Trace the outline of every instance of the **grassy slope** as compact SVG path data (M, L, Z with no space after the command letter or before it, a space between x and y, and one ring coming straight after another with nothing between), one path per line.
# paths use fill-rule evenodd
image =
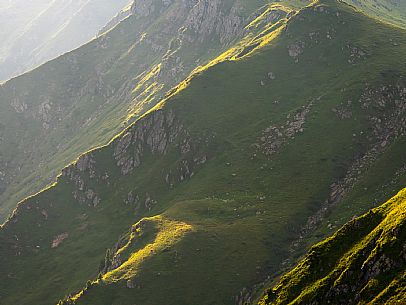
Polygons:
M406 189L404 189L385 204L354 220L347 224L331 237L324 241L312 247L306 257L290 272L283 277L273 290L269 291L260 304L385 304L401 304L406 296L404 281L406 263L405 259Z
M406 28L406 3L402 0L349 0L345 1L352 4L364 12L376 18L384 21L391 24Z
M0 220L4 220L18 201L40 189L54 177L64 165L72 161L75 157L91 148L108 142L116 133L124 128L130 115L137 117L152 106L164 96L165 92L184 78L199 64L203 64L217 56L239 40L234 33L230 33L228 42L221 42L217 35L204 33L198 35L191 30L182 35L181 30L193 11L181 1L175 1L168 8L157 0L154 11L148 17L137 14L128 18L111 31L82 47L42 66L34 71L10 81L0 87L0 195ZM230 7L243 5L238 14L243 20L242 27L250 21L250 15L268 2L266 1L232 1L224 1L224 6L213 12L217 21L230 14ZM297 7L299 2L295 0L286 0L287 5ZM200 19L197 18L187 26L199 26ZM251 36L257 29L252 32L248 31L244 33Z
M331 183L343 175L354 158L367 150L370 143L356 144L353 134L370 133L369 113L354 102L351 119L338 119L331 109L350 99L357 100L365 88L365 82L378 86L392 82L406 72L398 64L400 58L404 58L406 37L402 31L371 21L344 5L328 1L322 10L310 8L303 11L273 40L264 39L266 46L247 57L218 64L194 76L187 87L173 95L157 110L147 115L130 128L130 132L154 122L157 116L173 113L188 133L177 135L165 154L152 153L146 147L140 167L123 177L113 157L113 153L123 135L108 146L91 153L96 165L96 178L91 178L88 172L78 173L99 195L102 201L95 207L79 203L71 196L77 187L66 176L60 177L58 184L21 204L15 215L0 231L1 302L7 304L54 304L66 294L74 292L84 286L87 280L96 278L107 248L113 248L121 234L123 241L134 240L127 245L118 243L125 265L106 274L103 279L105 284L95 283L78 299L77 304L155 304L159 303L180 304L228 304L244 288L262 281L279 270L283 261L290 256L290 243L296 240L301 228L329 195ZM268 158L253 147L269 125L285 125L289 113L292 117L313 99L314 103L303 127L304 131L287 140L277 153ZM379 170L379 162L384 162L386 170L380 173L380 187L394 179L396 170L405 163L395 153L406 146L398 137L368 170ZM366 50L371 55L353 64L348 63L349 53L344 47L349 42ZM305 41L306 46L297 63L288 54L287 47L298 40ZM136 207L123 203L129 191L137 193L142 204ZM359 214L369 207L362 198L351 207L351 213ZM69 237L56 249L50 247L54 238L61 233L69 233ZM193 177L182 179L185 159L193 166ZM353 214L337 209L333 215L345 223ZM188 153L182 154L178 150L189 137L194 144ZM148 217L137 235L130 228L144 217ZM165 175L171 170L175 185L171 189L165 181ZM308 34L317 31L322 32L318 43L311 42ZM369 173L364 173L359 181L373 187ZM395 37L401 46L397 48L388 48L386 42ZM156 201L151 210L144 207L148 195ZM392 195L391 188L383 187L382 199ZM204 165L194 161L204 156L208 159ZM402 176L395 179L395 184L406 183ZM346 196L360 198L355 189ZM273 80L268 79L270 70L277 77ZM334 33L333 39L327 39L326 32ZM127 289L128 280L137 288ZM101 178L106 171L109 177L106 181ZM367 203L377 194L370 193ZM127 150L134 150L134 143Z

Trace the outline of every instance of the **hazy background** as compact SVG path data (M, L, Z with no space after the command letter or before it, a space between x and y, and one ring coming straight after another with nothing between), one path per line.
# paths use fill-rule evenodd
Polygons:
M0 0L0 82L25 72L59 55L77 47L93 38L104 25L106 25L130 0L28 0Z

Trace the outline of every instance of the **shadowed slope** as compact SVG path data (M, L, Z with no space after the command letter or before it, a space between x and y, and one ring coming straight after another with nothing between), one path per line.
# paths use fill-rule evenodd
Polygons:
M167 91L186 77L197 67L205 64L233 46L263 30L264 24L252 29L244 28L266 8L266 1L219 0L211 1L184 1L140 0L131 7L131 15L111 30L89 43L1 86L0 93L0 220L5 219L18 201L40 189L50 182L63 167L77 156L93 147L105 144L116 134L162 99ZM297 5L297 1L287 0L288 6L280 6L265 15L268 24L277 22L285 17L292 10L288 4Z
M406 54L404 32L369 19L342 3L322 1L302 10L277 26L265 21L267 27L228 60L201 69L169 94L168 98L128 128L108 145L81 156L75 163L64 169L55 186L24 201L0 231L1 302L22 304L54 304L66 295L73 294L64 303L109 305L114 304L230 304L251 300L248 288L271 278L305 250L295 243L308 243L326 236L333 228L370 209L376 199L380 201L393 195L393 189L405 183L405 115L405 67L398 64ZM388 47L388 39L397 39L399 48ZM335 219L329 227L323 221ZM361 192L365 188L377 191Z

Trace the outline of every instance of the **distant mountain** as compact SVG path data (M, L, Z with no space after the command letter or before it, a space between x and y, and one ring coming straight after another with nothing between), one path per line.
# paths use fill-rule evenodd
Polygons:
M86 152L64 168L53 185L23 200L0 230L0 304L6 304L149 305L182 305L243 304L254 301L255 292L295 263L311 245L327 237L344 224L393 197L406 183L406 65L402 64L406 56L406 33L403 29L369 17L342 1L322 0L310 4L293 1L260 4L256 1L154 1L137 2L131 15L97 40L30 73L7 83L2 88L2 120L8 119L2 135L7 141L9 169L23 177L22 172L45 176L81 149L106 140L106 144ZM368 214L366 232L387 216L383 208ZM365 232L355 227L339 244L349 248ZM107 143L108 135L116 133L123 118L131 117L114 138Z
M402 0L346 0L347 3L354 5L365 13L369 14L369 15L384 21L390 24L402 27L406 29L406 1Z
M282 304L321 305L327 304L338 305L366 304L375 305L403 304L406 299L406 189L404 189L387 203L348 223L330 238L312 247L306 257L290 272L283 277L274 289L269 290L266 295L259 304L266 305Z
M116 0L112 1L102 0L77 0L73 1L51 0L13 0L0 0L0 80L5 80L30 70L43 63L77 47L87 42L95 36L124 6L128 4L130 0Z

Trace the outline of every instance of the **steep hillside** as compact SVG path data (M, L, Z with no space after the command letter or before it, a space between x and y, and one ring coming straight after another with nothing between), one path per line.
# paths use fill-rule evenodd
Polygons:
M275 25L269 15L276 7L269 7L250 24L250 28L264 29L208 66L200 68L153 109L144 115L106 146L88 152L63 170L55 185L23 201L0 231L0 304L55 304L66 296L62 304L178 304L241 304L251 299L250 287L272 278L304 251L306 245L329 235L333 229L390 197L406 183L406 115L406 65L398 65L406 56L406 35L404 31L367 18L341 2L323 0L284 18ZM397 47L390 45L388 41L396 41Z
M123 0L108 1L104 0L55 1L35 0L27 1L23 0L0 0L0 39L2 43L0 47L0 82L32 69L45 62L77 47L87 42L95 36L101 28L105 26L130 0Z
M287 0L271 8L263 1L223 0L187 1L140 0L131 7L131 15L111 30L84 46L4 84L0 90L0 219L4 219L19 200L37 191L56 176L62 167L90 148L104 144L136 118L162 99L167 91L186 77L197 67L206 63L237 44L243 46L245 42L274 23L279 26L278 21L284 19L296 5L303 5L307 2ZM266 21L246 27L259 16Z
M347 2L354 5L361 10L369 15L384 21L391 24L402 27L406 29L406 2L403 0L347 0Z
M305 304L343 304L347 305L356 304L403 304L406 298L406 188L385 204L348 223L330 238L312 247L309 253L293 270L283 277L277 285L266 294L259 304Z
M135 2L131 2L121 10L99 31L98 35L101 35L106 32L112 29L122 21L131 15L135 9Z

